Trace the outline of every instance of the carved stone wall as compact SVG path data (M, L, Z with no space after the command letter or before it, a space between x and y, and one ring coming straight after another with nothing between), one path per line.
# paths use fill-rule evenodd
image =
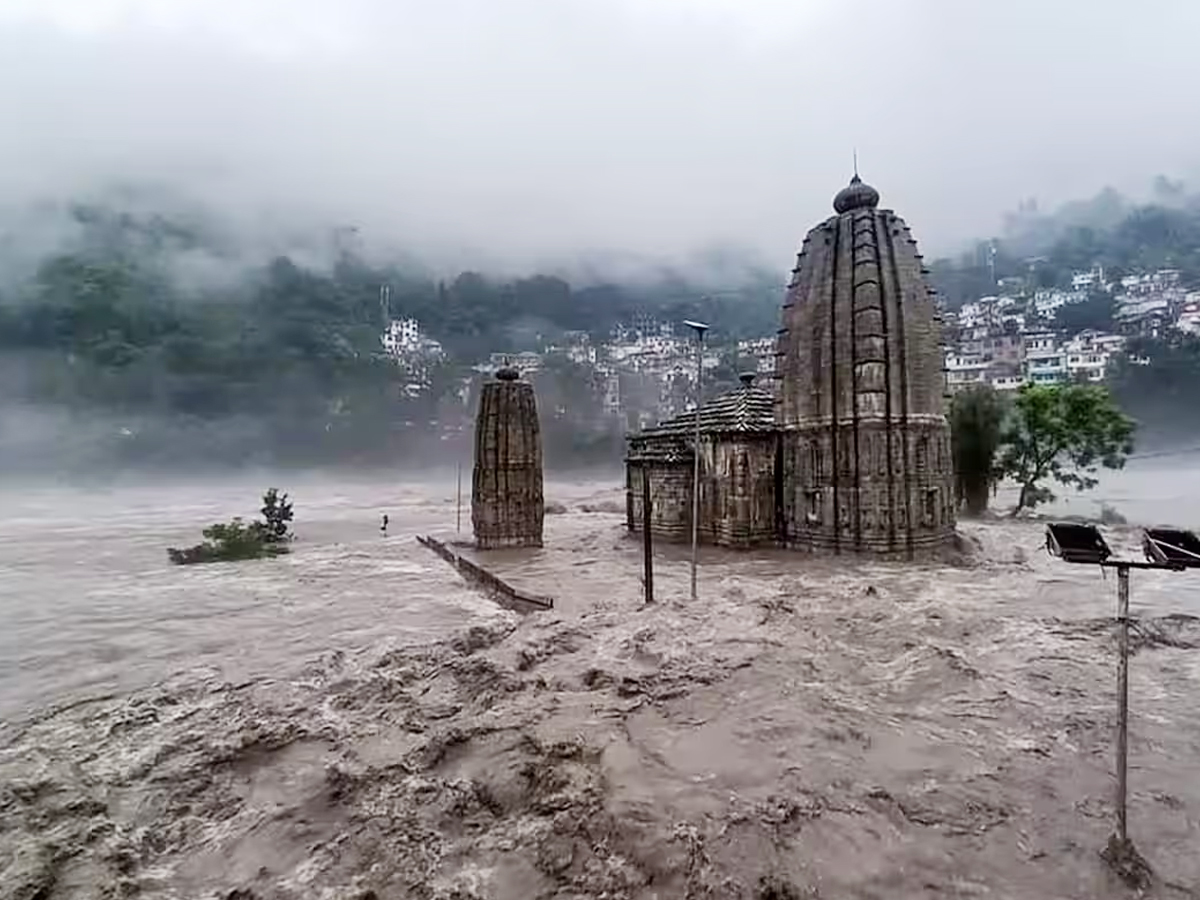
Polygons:
M701 442L700 525L698 536L701 543L732 547L750 547L774 544L777 538L776 519L776 434L768 433L748 435L704 435ZM672 542L689 542L691 538L692 486L693 463L691 458L668 463L643 460L627 464L627 523L629 530L641 533L642 478L648 471L651 482L651 528L654 536Z
M945 418L941 323L915 243L906 225L890 210L877 210L878 193L856 179L834 202L839 214L813 229L805 239L784 306L777 351L784 469L783 539L789 546L907 555L949 540L954 530L953 477L949 449L949 428Z
M640 534L642 529L642 479L648 475L651 488L651 532L654 537L673 543L685 543L690 541L691 528L692 480L692 461L682 462L645 462L629 465L627 471L627 525L629 530Z
M504 369L497 373L497 380L483 384L475 429L475 455L472 476L472 521L477 547L481 549L508 547L541 547L543 542L544 507L542 447L536 401L532 385L518 380L516 371Z

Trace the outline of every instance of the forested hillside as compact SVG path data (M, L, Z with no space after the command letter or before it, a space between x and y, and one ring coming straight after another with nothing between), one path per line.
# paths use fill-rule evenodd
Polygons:
M37 446L77 447L73 460L110 459L133 465L324 464L386 464L446 455L431 445L470 413L460 398L464 377L491 353L541 349L568 331L587 331L599 342L617 325L654 316L671 322L695 317L713 323L716 343L772 335L778 325L781 273L742 267L736 283L717 284L660 268L633 283L605 279L593 266L586 279L556 271L503 280L479 272L435 273L409 258L363 253L344 230L257 239L249 251L245 236L227 228L215 211L116 193L97 201L40 208L36 228L26 219L0 220L0 458L7 467ZM1111 191L1044 215L1029 203L1009 219L1005 233L956 258L931 263L934 284L950 307L996 291L996 280L1017 277L1029 288L1069 285L1072 272L1100 265L1113 275L1170 266L1181 270L1184 284L1200 287L1200 198L1161 178L1148 202L1135 202ZM1136 352L1152 364L1119 367L1113 386L1129 411L1154 427L1187 434L1200 430L1200 408L1190 401L1200 383L1200 341L1181 335L1137 342ZM611 419L607 434L593 434L599 400L587 368L550 358L545 384L548 446L559 461L619 460L621 423ZM429 374L429 390L403 392L397 366L382 353L380 286L390 285L389 315L415 318L448 352ZM1110 298L1098 297L1069 311L1084 326L1111 320ZM730 381L740 361L726 351L721 371ZM24 462L58 463L38 452Z
M930 266L935 285L950 308L995 293L997 280L1020 277L1035 288L1070 287L1072 273L1101 266L1112 279L1132 272L1171 268L1180 269L1184 284L1200 288L1200 195L1188 192L1184 184L1160 177L1155 180L1149 200L1136 201L1108 188L1089 200L1071 203L1049 213L1040 212L1035 202L1027 200L1018 211L1007 216L1003 234L987 240L978 240L968 251L956 257L935 260Z
M111 421L101 432L126 462L185 463L197 454L203 461L284 463L387 462L428 452L431 424L464 415L458 393L470 367L491 353L538 349L567 331L585 331L602 340L615 325L649 314L675 321L699 317L718 324L723 340L769 333L775 328L779 299L772 275L714 293L680 275L662 272L638 285L601 283L575 284L555 274L500 281L472 271L441 279L414 265L370 262L332 233L327 241L250 262L207 219L132 211L115 204L79 204L64 209L70 240L38 260L10 264L0 275L0 372L6 385L5 403ZM379 287L390 285L389 315L414 317L448 352L430 374L430 389L414 396L400 390L397 366L382 354L380 335L385 323ZM577 417L587 414L580 368L562 365L556 373ZM569 422L558 436L551 427L547 441L561 439L566 455L580 451ZM0 250L21 247L22 234L8 233Z

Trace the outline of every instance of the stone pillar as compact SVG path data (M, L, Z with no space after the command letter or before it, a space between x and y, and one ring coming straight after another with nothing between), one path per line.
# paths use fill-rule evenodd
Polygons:
M542 449L536 400L532 385L519 380L519 372L511 367L497 370L496 379L483 385L475 431L475 449L472 479L472 520L477 548L482 549L509 547L541 547L543 543L544 506Z

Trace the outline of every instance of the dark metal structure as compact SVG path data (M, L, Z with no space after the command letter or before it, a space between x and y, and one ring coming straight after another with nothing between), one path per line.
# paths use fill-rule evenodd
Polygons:
M1193 532L1171 528L1144 529L1142 546L1147 561L1115 559L1102 534L1094 526L1076 523L1054 523L1047 526L1046 545L1049 552L1069 563L1094 564L1117 570L1118 580L1117 616L1119 653L1117 695L1118 709L1116 743L1116 829L1104 854L1110 863L1129 877L1141 878L1148 869L1129 838L1127 823L1129 604L1130 599L1129 574L1131 569L1148 569L1178 571L1200 567L1200 540Z

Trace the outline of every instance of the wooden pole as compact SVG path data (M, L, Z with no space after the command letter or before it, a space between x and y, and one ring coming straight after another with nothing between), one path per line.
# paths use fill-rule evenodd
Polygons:
M654 602L653 579L653 559L651 525L651 493L648 468L643 464L642 469L642 519L644 563L645 600L647 604Z
M456 511L456 532L461 533L462 494L462 465L460 461L457 465L457 488Z
M1127 841L1127 762L1128 740L1128 661L1129 639L1129 569L1121 565L1118 569L1118 627L1119 649L1118 687L1117 780L1116 808L1117 812L1117 837L1123 847Z

